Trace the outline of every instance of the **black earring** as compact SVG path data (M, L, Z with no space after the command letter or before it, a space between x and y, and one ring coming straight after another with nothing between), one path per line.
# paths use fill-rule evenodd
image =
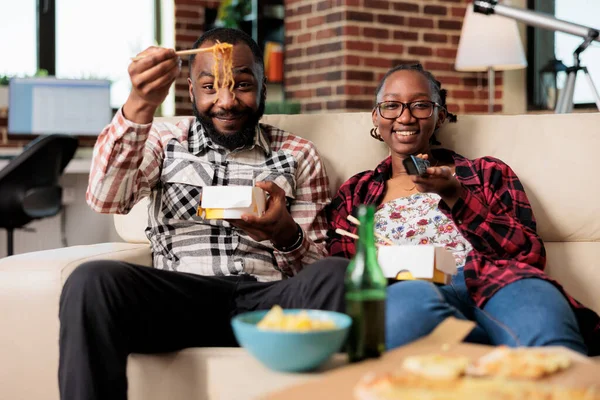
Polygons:
M383 142L384 141L380 134L377 131L377 127L375 127L370 130L370 136L375 139Z

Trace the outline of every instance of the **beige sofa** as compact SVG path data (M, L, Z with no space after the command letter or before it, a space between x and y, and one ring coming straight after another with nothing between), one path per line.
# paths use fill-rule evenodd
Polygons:
M445 125L439 137L444 145L470 157L492 155L507 161L522 179L537 216L540 234L546 242L548 254L548 273L562 282L571 293L591 308L600 311L600 205L597 160L600 143L600 113L587 114L502 116L498 115L461 116L457 124ZM58 398L57 377L58 353L58 300L62 284L73 269L83 262L95 259L118 259L147 265L151 264L150 250L143 231L147 219L144 205L140 204L127 216L117 216L115 222L119 233L125 242L73 247L19 255L0 260L0 399L54 400ZM130 399L246 399L269 390L306 379L314 379L314 375L285 375L268 372L239 349L190 349L168 355L131 355L129 365ZM346 178L359 171L373 168L387 153L385 146L369 137L371 119L368 113L318 115L268 116L263 120L312 140L325 161L333 192Z

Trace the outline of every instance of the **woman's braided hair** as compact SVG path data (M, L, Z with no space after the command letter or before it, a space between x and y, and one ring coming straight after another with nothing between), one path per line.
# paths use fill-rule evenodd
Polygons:
M433 75L432 73L424 69L421 64L400 64L390 69L384 76L377 87L376 92L376 102L380 92L388 77L397 71L406 70L415 71L419 72L426 77L430 84L434 95L439 98L437 102L446 110L447 118L449 122L457 122L457 115L448 112L446 103L447 91L446 89L442 89L441 84ZM433 145L439 145L440 143L436 138L434 133L429 141Z

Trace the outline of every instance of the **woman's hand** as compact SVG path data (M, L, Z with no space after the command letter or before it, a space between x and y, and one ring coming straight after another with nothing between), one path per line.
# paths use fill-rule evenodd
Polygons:
M460 196L462 191L462 186L459 181L455 178L454 174L451 168L447 166L432 166L427 169L426 174L422 176L418 175L411 175L411 178L415 184L416 188L419 192L434 193L438 194L447 205L452 208ZM428 159L428 155L424 154L420 154L416 156L423 159Z
M156 47L150 47L139 54L145 57L133 62L129 65L128 71L132 85L132 90L123 108L123 112L128 120L138 123L151 123L156 110L165 99L168 94L170 87L180 73L181 69L181 59L175 54L175 50L171 49Z

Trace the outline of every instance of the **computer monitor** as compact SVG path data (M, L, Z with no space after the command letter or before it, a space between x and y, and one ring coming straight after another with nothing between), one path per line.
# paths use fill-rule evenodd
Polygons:
M64 79L35 77L33 78L14 78L9 81L8 133L15 135L26 135L67 134L79 136L90 135L98 135L110 121L112 117L112 110L110 104L110 80L92 80Z

